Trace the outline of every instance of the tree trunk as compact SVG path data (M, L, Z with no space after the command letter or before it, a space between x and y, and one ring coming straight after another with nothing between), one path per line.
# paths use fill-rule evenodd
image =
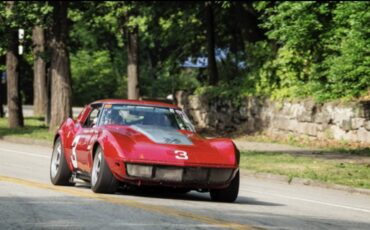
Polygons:
M219 79L218 78L218 74L217 65L215 57L215 43L214 24L213 3L214 2L206 2L205 5L206 30L207 44L208 62L208 66L209 84L212 85L217 85Z
M127 68L128 80L128 92L127 90L128 99L135 99L135 100L139 99L139 67L138 69L139 63L139 43L138 28L136 27L134 28L128 28L127 31L128 40L127 51L128 64Z
M5 112L3 106L5 103L6 94L5 96L6 87L4 83L5 83L5 82L3 78L3 73L0 73L1 74L0 81L0 116L1 118L5 116Z
M65 120L72 115L71 98L71 83L69 55L66 44L68 36L68 23L67 18L68 2L60 1L52 2L53 8L53 25L51 37L51 42L50 46L51 52L51 105L50 131L54 130Z
M14 128L23 127L24 125L22 109L20 94L19 85L19 66L18 43L18 36L17 30L8 27L6 32L7 38L6 66L7 78L7 95L8 117L8 124L9 128ZM11 10L15 2L7 2L7 8Z
M34 98L33 102L34 110L34 116L45 116L47 104L46 80L46 64L42 56L44 55L44 32L43 28L39 26L35 26L33 29L32 40L33 38L34 66L34 81L33 85L34 89Z
M46 110L44 122L46 126L48 126L50 125L51 113L51 72L50 63L47 64L46 79L46 91L47 95L46 100Z

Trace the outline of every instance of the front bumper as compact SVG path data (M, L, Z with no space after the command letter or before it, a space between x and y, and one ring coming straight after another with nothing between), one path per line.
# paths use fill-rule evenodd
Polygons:
M214 187L223 187L229 184L238 169L228 168L217 168L195 167L181 167L175 166L153 165L137 164L127 163L125 167L127 178L125 179L135 183L146 184L177 185L175 186L179 187L209 188Z

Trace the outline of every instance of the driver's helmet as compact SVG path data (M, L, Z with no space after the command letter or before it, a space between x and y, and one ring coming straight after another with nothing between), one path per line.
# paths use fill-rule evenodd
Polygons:
M107 123L110 124L122 124L123 120L120 114L119 115L119 110L111 109L108 111L107 112Z

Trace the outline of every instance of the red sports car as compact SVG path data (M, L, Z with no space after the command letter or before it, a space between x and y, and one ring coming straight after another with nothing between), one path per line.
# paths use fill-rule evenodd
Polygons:
M51 182L56 185L69 185L74 184L74 179L78 178L90 182L93 191L99 193L114 193L119 185L154 186L162 186L183 191L197 190L203 192L210 192L211 199L216 201L233 202L238 197L239 183L239 151L231 140L223 138L211 139L204 139L196 133L194 127L184 112L175 105L157 102L146 101L120 100L100 100L87 105L75 120L69 118L62 124L54 138L54 144L50 168Z

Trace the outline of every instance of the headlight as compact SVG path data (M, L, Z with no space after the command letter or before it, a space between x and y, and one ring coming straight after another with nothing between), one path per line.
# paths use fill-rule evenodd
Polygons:
M149 165L145 165L131 164L126 164L127 173L129 176L138 177L146 178L150 178L152 177L152 173L153 167Z

